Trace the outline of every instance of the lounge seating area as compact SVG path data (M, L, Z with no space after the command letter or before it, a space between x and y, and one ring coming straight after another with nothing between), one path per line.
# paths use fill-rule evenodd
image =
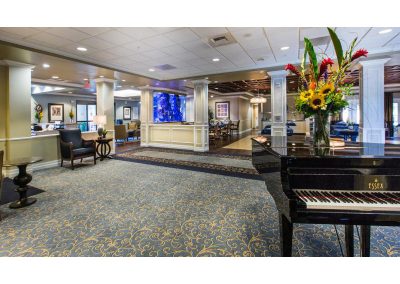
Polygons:
M332 121L330 127L330 137L335 138L341 138L345 141L349 140L353 142L357 141L357 140L359 133L359 124L351 123L351 124L346 123L342 121Z
M116 124L114 127L115 132L115 136L114 138L116 143L123 144L127 142L131 142L140 140L140 120L132 120L132 121L126 124Z

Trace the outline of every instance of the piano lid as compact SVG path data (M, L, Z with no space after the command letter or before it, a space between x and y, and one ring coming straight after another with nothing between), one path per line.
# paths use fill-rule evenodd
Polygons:
M281 157L287 156L288 157L381 157L400 158L400 145L354 142L345 142L339 139L331 139L331 147L317 148L313 147L312 142L295 137L275 136L258 136L251 139L276 156Z

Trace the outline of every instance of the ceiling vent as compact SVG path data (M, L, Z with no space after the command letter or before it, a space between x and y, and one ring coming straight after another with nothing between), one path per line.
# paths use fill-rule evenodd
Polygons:
M323 37L319 37L311 39L309 39L313 45L314 46L320 46L327 45L330 41L331 40L329 36L325 36ZM300 47L302 47L304 46L304 42L302 39L300 42Z
M165 71L170 70L178 68L169 64L164 64L162 65L155 66L155 68L160 70Z
M209 39L209 44L213 47L218 47L227 45L231 44L236 43L236 41L230 33L226 33L221 35L215 36Z

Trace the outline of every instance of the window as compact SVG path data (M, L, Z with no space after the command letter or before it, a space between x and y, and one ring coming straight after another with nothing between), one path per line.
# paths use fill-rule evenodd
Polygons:
M96 131L96 126L93 122L93 117L96 115L97 111L96 107L96 103L94 102L77 101L77 111L76 109L77 117L77 123L78 127L82 132L85 131Z
M393 126L396 127L397 127L398 123L399 125L398 116L398 103L393 103Z

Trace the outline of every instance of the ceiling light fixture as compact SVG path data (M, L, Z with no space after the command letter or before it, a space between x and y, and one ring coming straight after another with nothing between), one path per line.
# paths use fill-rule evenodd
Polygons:
M85 52L86 50L87 52L87 48L83 47L77 47L76 49L79 51Z
M384 34L392 32L392 29L388 28L390 29L386 29L379 31L379 34Z
M88 78L85 78L82 80L87 81L88 81Z
M215 90L218 90L220 88L216 87Z
M102 75L98 76L101 78L104 78L104 76Z
M215 96L211 95L210 97L213 98Z
M53 79L59 79L59 76L53 75L55 76L50 77Z
M215 62L219 62L221 60L218 58L213 58L212 61Z
M49 64L45 63L41 66L44 68L48 68L51 66Z
M123 79L122 82L126 82L127 81Z
M151 68L147 71L152 72L154 72L156 70Z
M289 49L291 47L287 46L284 46L280 48L282 49L280 50L284 51Z

